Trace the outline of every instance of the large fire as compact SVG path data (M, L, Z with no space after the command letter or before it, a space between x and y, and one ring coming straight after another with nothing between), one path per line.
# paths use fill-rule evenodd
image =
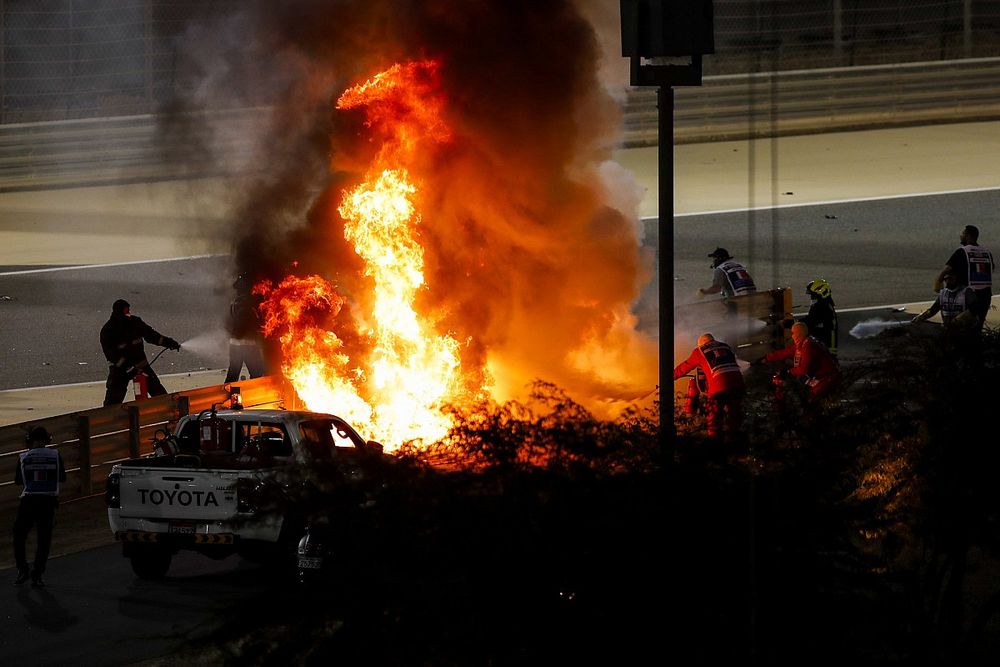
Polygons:
M339 109L364 109L366 126L383 141L360 184L344 193L337 211L344 222L344 235L361 261L374 289L366 312L353 312L370 344L368 357L351 359L344 353L342 341L329 327L347 301L321 276L288 276L277 285L264 281L255 288L261 296L265 335L280 339L283 374L309 409L338 414L390 447L415 438L430 443L446 434L451 421L443 406L462 402L469 389L459 360L459 341L438 332L435 314L418 312L416 301L424 282L424 252L420 242L420 179L411 173L419 153L430 143L446 143L451 135L442 118L443 100L437 85L437 64L429 60L397 65L344 92L335 105Z

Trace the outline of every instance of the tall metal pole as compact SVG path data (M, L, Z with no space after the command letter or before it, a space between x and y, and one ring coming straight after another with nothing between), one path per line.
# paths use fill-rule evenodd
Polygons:
M658 90L658 237L659 345L660 425L661 443L668 467L673 460L675 435L673 383L674 315L673 276L674 272L674 231L673 227L674 197L673 155L674 133L673 127L674 93L672 86L662 85Z

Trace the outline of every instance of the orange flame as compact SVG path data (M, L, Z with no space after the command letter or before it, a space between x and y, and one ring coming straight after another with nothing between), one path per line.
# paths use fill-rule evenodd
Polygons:
M337 212L343 217L345 238L353 247L373 285L370 312L355 312L371 350L364 359L348 359L340 338L327 328L346 301L321 277L286 277L276 288L265 282L256 289L263 297L264 335L279 337L283 357L282 372L309 409L338 414L391 449L405 441L416 439L432 442L446 435L451 418L440 410L447 403L461 402L464 386L459 357L459 343L452 337L437 333L435 316L418 312L415 305L419 290L424 286L424 255L419 240L418 185L408 172L418 154L429 142L440 143L450 140L450 131L442 119L443 101L437 87L437 64L431 61L398 64L346 92L337 101L337 109L365 108L367 126L385 139L360 185L345 193Z

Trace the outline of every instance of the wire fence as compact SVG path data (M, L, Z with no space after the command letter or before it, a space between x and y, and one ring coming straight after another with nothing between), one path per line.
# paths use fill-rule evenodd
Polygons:
M1000 0L714 0L716 55L706 60L706 74L728 74L963 59L1000 56Z
M250 3L245 0L0 0L0 124L132 115L156 112L169 104L190 82L183 51L196 39L206 39L205 26L216 20L237 17ZM1000 56L1000 0L714 0L716 53L705 61L705 75L729 74Z

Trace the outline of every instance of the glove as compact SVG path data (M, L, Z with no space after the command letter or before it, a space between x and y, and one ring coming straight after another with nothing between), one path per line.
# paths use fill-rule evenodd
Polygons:
M134 367L131 367L123 371L125 377L127 381L130 381L136 377L139 373L138 369Z
M177 341L169 337L165 337L163 342L163 346L168 349L175 350L180 350L181 346Z
M699 288L697 291L697 295L700 297L704 297L706 293L704 289L705 288Z

